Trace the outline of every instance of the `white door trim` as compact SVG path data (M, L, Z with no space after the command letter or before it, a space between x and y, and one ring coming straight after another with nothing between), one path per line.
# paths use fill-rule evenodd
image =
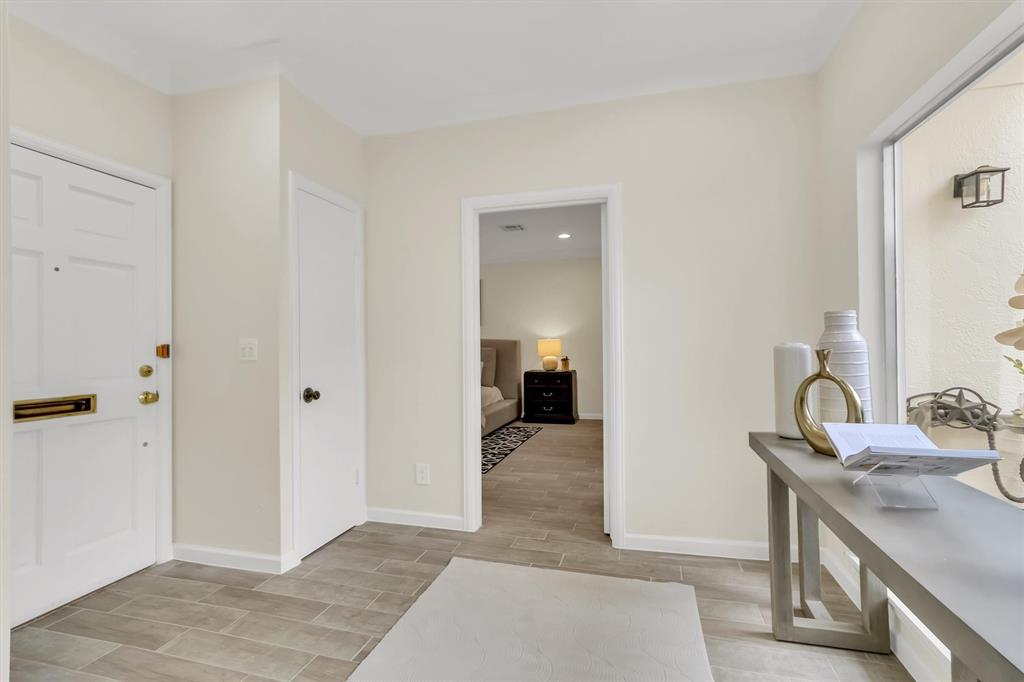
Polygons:
M361 425L358 441L359 462L360 522L366 521L366 422L365 289L364 236L364 211L359 204L292 171L288 171L288 283L290 356L290 417L292 460L292 549L285 554L298 563L300 523L300 482L301 444L300 431L297 427L302 402L300 396L302 390L298 371L300 350L299 339L299 296L298 231L295 192L302 190L352 212L356 219L357 316L360 332L357 336L357 403L360 413L356 417L356 423Z
M173 559L172 530L173 480L172 456L173 450L173 381L172 298L172 181L168 178L143 171L110 160L75 147L44 138L17 128L11 128L9 143L151 188L155 191L157 256L155 277L157 293L157 343L171 343L172 357L167 359L153 358L159 369L155 375L157 388L161 399L156 405L158 438L156 477L156 562L161 563Z
M480 289L479 219L481 214L503 211L591 204L602 204L602 246L604 405L604 447L605 531L610 533L613 545L618 547L624 539L623 382L623 290L621 185L600 186L467 198L462 201L462 248L463 396L463 437L464 481L463 526L466 531L476 531L482 524L481 445L479 369L480 364Z
M10 616L11 592L9 588L9 567L12 562L10 534L10 483L13 421L9 406L9 363L11 304L12 231L10 217L11 189L9 175L10 158L8 114L8 21L6 0L0 0L0 410L0 502L0 681L9 680L10 656Z

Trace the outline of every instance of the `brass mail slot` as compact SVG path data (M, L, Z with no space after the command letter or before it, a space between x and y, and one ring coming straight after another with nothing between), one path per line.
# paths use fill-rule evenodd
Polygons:
M14 401L14 419L15 423L72 416L95 413L97 406L97 394L38 399Z

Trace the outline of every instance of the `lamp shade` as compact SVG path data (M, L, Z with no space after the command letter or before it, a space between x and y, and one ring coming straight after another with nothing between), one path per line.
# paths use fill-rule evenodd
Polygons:
M561 340L556 338L550 338L548 339L539 339L537 343L537 353L539 357L556 356L560 356L562 353L562 349Z

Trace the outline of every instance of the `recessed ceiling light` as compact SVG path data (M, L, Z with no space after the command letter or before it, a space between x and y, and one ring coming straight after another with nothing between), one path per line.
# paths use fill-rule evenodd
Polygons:
M559 239L569 239L572 235L568 233L560 233L558 236Z

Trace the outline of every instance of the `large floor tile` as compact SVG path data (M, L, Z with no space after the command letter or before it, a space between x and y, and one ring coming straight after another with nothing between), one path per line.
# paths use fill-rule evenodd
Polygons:
M254 588L271 576L270 574L219 567L209 566L189 562L173 561L157 568L160 575L244 588Z
M83 610L53 625L48 629L60 632L152 650L158 649L185 632L187 628L165 623L161 623L120 615L87 610Z
M260 585L256 590L271 593L363 608L379 596L380 591L376 590L328 582L317 580L310 576L299 579L282 576L274 576Z
M312 654L226 635L191 629L165 649L164 653L190 660L286 682L292 679L314 658Z
M366 609L357 609L336 605L331 607L317 618L315 623L327 626L369 635L382 636L397 622L399 616L392 614Z
M86 667L86 671L124 682L240 682L246 678L246 673L212 666L154 652L123 646Z
M89 673L63 668L28 660L15 658L11 660L10 677L12 682L109 682L110 678L97 676Z
M368 642L370 636L328 627L280 618L266 614L250 613L229 628L225 633L280 646L334 658L351 660Z
M366 572L326 566L321 566L310 574L309 578L315 580L329 583L379 591L385 591L408 595L414 594L421 586L423 581L417 578L398 576L376 572Z
M209 630L219 630L231 624L246 613L242 610L147 595L140 595L130 601L116 608L112 613L150 620Z
M87 638L33 627L15 629L11 635L11 653L13 657L74 669L80 668L110 652L117 648L118 644L100 640Z
M223 586L217 584L150 574L140 573L125 578L111 585L110 589L123 593L134 594L146 594L193 601L198 601L218 590Z
M239 588L224 587L205 598L202 602L220 606L224 606L242 610L262 612L297 620L310 621L326 609L330 603Z
M294 682L336 682L346 679L356 667L357 663L318 656L295 678Z

